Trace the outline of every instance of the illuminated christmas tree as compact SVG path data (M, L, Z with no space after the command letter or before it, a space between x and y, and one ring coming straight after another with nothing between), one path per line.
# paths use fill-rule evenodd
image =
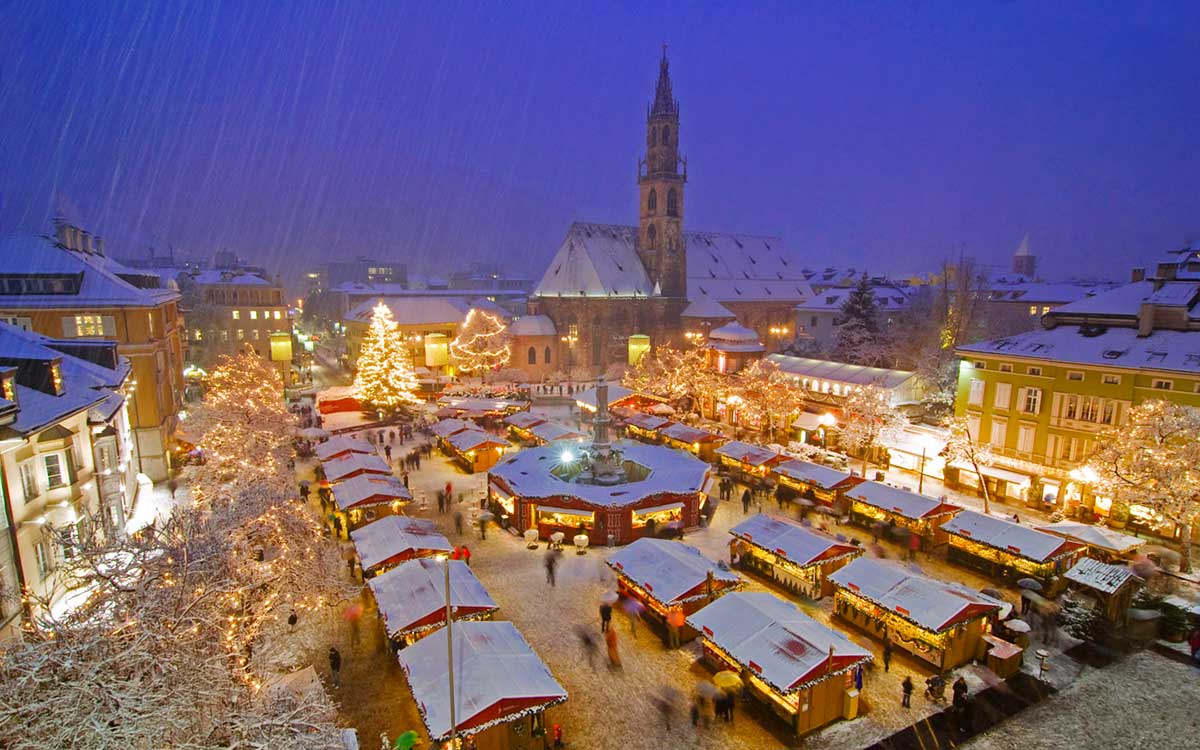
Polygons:
M353 386L358 399L379 409L392 410L404 403L415 403L419 400L415 393L419 388L413 366L411 354L404 342L389 308L381 301L374 307L370 326L364 338L356 365L357 369Z
M485 372L498 369L509 362L511 354L511 336L505 323L499 316L481 309L472 308L457 336L450 344L450 351L456 366L463 372Z

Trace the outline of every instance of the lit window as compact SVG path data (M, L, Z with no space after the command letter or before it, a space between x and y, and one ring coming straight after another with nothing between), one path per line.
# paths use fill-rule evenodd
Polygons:
M1067 379L1070 381L1083 381L1084 377L1084 373L1081 371L1069 371L1067 374Z
M1030 366L1027 370L1027 373L1032 376L1041 376L1043 371L1041 367Z
M1173 385L1172 380L1158 379L1154 379L1152 382L1152 388L1159 390L1171 390Z
M56 394L61 394L63 390L63 380L62 376L61 365L57 363L51 364L51 372L52 384Z
M237 329L236 333L236 337L238 341L244 340L244 330L242 329Z
M87 337L104 336L103 316L97 315L74 315L76 336L81 337Z
M224 343L229 341L229 330L221 330L221 339Z
M251 329L251 338L257 341L260 337L260 333L259 329Z
M277 310L276 310L273 315L274 319L279 320L281 319L281 311Z
M232 319L235 320L240 320L240 311L238 310L233 310L232 313Z
M1029 313L1032 317L1032 315L1036 315L1038 311L1038 309L1036 305L1031 305L1029 308Z
M193 338L197 341L201 341L203 337L201 329L195 329L193 332Z
M258 315L256 310L252 310L249 312L249 316L251 320L257 320L258 316Z
M1120 375L1114 374L1103 374L1102 377L1102 382L1107 385L1119 385L1121 381Z
M1042 309L1042 313L1045 314L1049 312L1051 307L1047 306L1043 306Z

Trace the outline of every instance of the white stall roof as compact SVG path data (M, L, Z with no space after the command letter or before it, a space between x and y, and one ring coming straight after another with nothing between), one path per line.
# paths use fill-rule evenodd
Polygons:
M803 566L859 554L860 550L855 546L837 541L812 531L792 522L761 513L749 518L731 529L729 533L754 545L779 555L797 565Z
M429 558L419 558L407 561L368 581L390 637L444 624L446 599L444 562ZM498 606L464 561L450 560L450 603L457 617L497 610Z
M339 508L344 511L363 504L386 503L395 500L411 500L411 494L401 481L392 476L384 476L367 474L358 476L333 484L331 490L335 501Z
M553 442L559 440L566 440L577 439L585 437L582 433L553 422L545 422L532 426L529 430L534 436L546 442Z
M350 536L355 545L363 569L368 570L395 557L408 553L437 552L451 553L454 546L439 532L431 521L404 516L389 515L350 532Z
M647 538L641 538L610 556L606 564L644 589L656 599L667 605L677 604L703 596L705 592L688 597L689 592L705 585L709 572L722 587L741 584L741 579L733 572L722 568L715 562L703 556L698 549L678 541Z
M797 459L793 459L775 466L772 471L783 476L827 490L852 477L850 473L810 462Z
M764 447L740 441L730 441L716 449L716 453L736 461L753 466L758 466L776 459L781 455Z
M453 418L447 418L439 421L431 427L431 431L438 437L443 438L447 438L457 432L465 430L478 429L477 425L470 421Z
M313 449L318 460L325 461L336 455L346 452L365 454L369 455L375 453L374 448L368 443L358 439L345 436L335 436L318 445Z
M546 418L528 411L521 411L508 416L504 420L505 423L519 429L525 429L546 422Z
M960 513L942 526L943 530L993 547L1008 551L1034 561L1045 562L1059 555L1079 548L1079 544L1025 525L977 512L968 510Z
M1065 574L1065 578L1069 581L1080 584L1105 594L1111 594L1116 592L1130 580L1142 581L1128 567L1108 564L1086 557L1081 559Z
M341 459L322 463L327 479L331 482L337 482L357 472L386 475L391 475L391 469L383 459L374 454L352 453Z
M827 577L838 586L852 591L930 631L939 632L953 625L1001 608L1001 602L956 583L933 579L892 563L860 557Z
M960 508L936 499L873 481L865 481L845 492L845 497L915 520L957 513Z
M1140 538L1120 533L1106 527L1069 521L1063 521L1036 527L1041 531L1049 533L1117 554L1125 554L1134 550L1145 542Z
M488 446L506 447L508 443L492 434L475 428L466 430L458 431L446 438L447 442L457 450L461 452L469 451Z

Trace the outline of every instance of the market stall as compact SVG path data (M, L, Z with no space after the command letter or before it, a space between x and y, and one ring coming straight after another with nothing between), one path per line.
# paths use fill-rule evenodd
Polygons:
M792 591L814 599L820 598L833 592L833 586L826 577L862 554L862 549L849 543L843 543L809 530L793 522L760 513L733 527L729 532L734 538L730 543L732 557L737 555L741 569L753 571Z
M437 443L446 453L447 451L445 441L452 435L465 430L479 430L479 427L473 422L456 418L444 418L433 424L430 430L434 436Z
M850 503L850 518L852 522L867 528L877 528L880 524L902 529L921 538L923 548L928 549L946 543L947 535L942 529L943 524L962 510L959 506L878 482L865 481L843 492Z
M353 453L368 455L375 455L374 447L362 440L345 436L335 436L325 441L317 444L314 448L314 454L318 460L325 462L343 458Z
M742 585L742 581L737 574L705 557L694 547L677 541L643 538L637 540L609 557L606 564L616 572L619 592L644 604L647 618L665 630L668 613L675 610L689 614ZM694 633L685 634L684 639L694 637Z
M771 473L777 483L777 493L786 488L796 495L810 500L841 514L846 512L848 503L844 498L844 493L864 481L849 472L798 459L791 459L772 466Z
M760 446L739 441L729 441L714 450L720 466L730 471L738 478L747 483L760 486L766 484L769 471L776 465L787 461L788 457Z
M973 511L963 511L941 527L949 536L949 560L1000 579L1035 578L1047 585L1050 579L1063 573L1085 552L1085 545L1019 523Z
M1124 624L1127 620L1133 597L1145 581L1123 565L1113 565L1090 558L1082 558L1070 569L1064 575L1069 587L1076 595L1085 597L1091 600L1109 622Z
M351 453L342 458L321 463L326 480L331 483L341 482L361 475L391 476L392 472L387 463L377 455L372 454Z
M491 434L478 429L471 429L455 432L444 439L444 449L469 473L486 471L496 464L509 446L507 442Z
M350 531L388 515L399 514L413 498L401 481L390 475L386 476L366 474L335 483L330 487L334 503L333 514L340 519L342 528Z
M428 635L446 623L446 575L445 564L449 563L450 605L454 621L490 619L498 607L465 562L457 560L441 561L431 558L420 558L407 561L369 580L368 585L373 595L388 638L396 647L403 648Z
M582 440L587 436L583 433L552 422L543 422L529 428L530 442L536 445L545 445L549 443L567 440Z
M401 562L412 559L450 553L454 546L439 532L432 521L405 516L391 515L351 531L350 537L355 546L361 568L365 577L376 575Z
M872 659L871 652L804 614L794 605L768 593L733 592L687 617L687 624L701 633L704 660L716 670L731 670L740 674L751 695L787 723L795 734L801 735L843 718L850 719L857 717L859 694L863 687L863 669Z
M660 416L638 412L633 412L623 419L626 436L650 443L660 443L662 439L658 432L659 428L673 423L669 420Z
M520 411L505 418L504 422L513 438L519 440L526 442L532 442L533 438L529 431L533 426L541 424L547 421L545 417L540 416L528 411Z
M888 641L943 671L984 656L984 635L990 631L992 622L1003 606L1001 602L959 584L930 578L893 563L867 558L859 558L831 575L830 579L837 588L834 605L835 614L878 639Z
M398 658L428 733L434 743L446 742L454 734L470 740L478 750L548 750L553 744L546 731L544 710L567 701L567 694L511 622L455 622L452 640L444 627L400 652ZM455 726L451 726L449 696L448 643L453 654Z
M1101 525L1086 524L1072 521L1063 521L1035 527L1041 531L1083 544L1087 547L1087 556L1105 561L1112 561L1132 556L1145 541L1140 538L1121 533Z
M530 402L526 400L464 396L443 396L437 399L437 406L455 414L455 416L465 416L469 414L476 418L504 417L529 408Z
M669 447L689 452L703 460L709 463L716 463L716 449L728 440L718 433L703 429L689 426L681 423L672 422L659 428L658 433L661 437L663 443Z

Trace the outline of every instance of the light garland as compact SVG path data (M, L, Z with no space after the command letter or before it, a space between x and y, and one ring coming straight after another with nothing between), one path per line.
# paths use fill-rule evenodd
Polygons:
M499 370L511 360L511 336L505 323L499 316L477 308L471 308L457 336L450 344L450 351L457 367L464 372Z
M373 309L371 321L363 340L359 356L356 362L356 372L353 386L357 398L366 403L382 409L392 410L406 403L417 403L421 400L416 394L420 387L416 377L411 354L387 305L380 301Z

